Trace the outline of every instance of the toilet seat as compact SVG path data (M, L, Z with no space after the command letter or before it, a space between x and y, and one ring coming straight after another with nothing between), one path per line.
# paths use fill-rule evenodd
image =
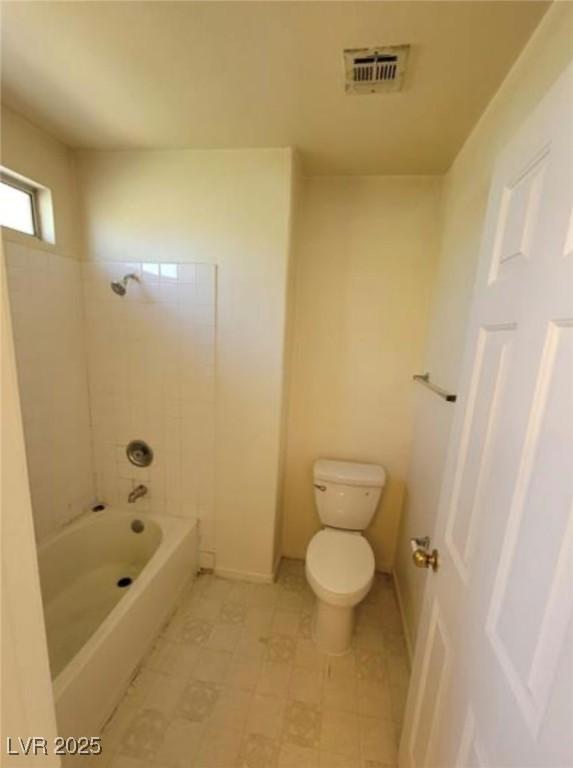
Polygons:
M318 597L331 605L346 607L355 605L365 597L373 582L375 567L374 555L368 542L362 535L352 532L328 528L320 531L310 540L306 555L306 574L310 585Z

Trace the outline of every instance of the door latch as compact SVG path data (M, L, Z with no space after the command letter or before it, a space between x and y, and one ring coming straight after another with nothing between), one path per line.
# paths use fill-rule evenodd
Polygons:
M435 548L430 552L430 538L426 536L419 538L414 538L410 539L410 544L412 552L412 558L415 566L421 568L432 568L435 572L438 568L438 552Z

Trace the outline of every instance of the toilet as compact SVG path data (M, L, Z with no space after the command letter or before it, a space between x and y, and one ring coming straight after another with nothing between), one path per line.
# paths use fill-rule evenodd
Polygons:
M366 597L373 583L375 568L374 554L367 540L362 534L374 517L386 477L383 466L321 459L314 463L313 474L315 498L319 517L324 527L312 537L307 549L305 565L306 577L317 598L312 625L313 639L320 651L339 656L350 650L354 624L354 608Z

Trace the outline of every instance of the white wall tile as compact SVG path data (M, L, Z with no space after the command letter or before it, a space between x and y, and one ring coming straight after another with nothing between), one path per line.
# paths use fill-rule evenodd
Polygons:
M18 372L35 527L38 540L42 540L90 505L95 497L94 473L91 451L90 420L85 349L80 266L77 260L8 242L5 246L8 281Z
M135 503L134 508L166 514L201 516L203 525L203 548L213 551L214 413L215 269L212 265L165 263L98 263L83 264L83 281L86 303L88 361L97 491L99 497L110 503L125 505L130 491L139 483L147 484L150 493ZM145 439L154 449L154 463L144 471L131 465L125 457L126 444L133 439ZM130 282L126 297L116 296L109 288L110 279L120 279L126 272L134 272L140 278L137 284Z
M149 494L136 502L134 509L174 515L198 515L202 520L204 549L213 551L215 293L215 267L203 264L104 262L80 264L65 257L8 243L6 255L32 495L37 534L41 540L92 503L96 497L111 504L126 505L129 492L141 482L148 486ZM131 466L125 455L126 445L131 439L144 439L153 447L155 458L152 466L144 469ZM110 290L110 282L132 272L139 279L129 282L126 296L120 298Z

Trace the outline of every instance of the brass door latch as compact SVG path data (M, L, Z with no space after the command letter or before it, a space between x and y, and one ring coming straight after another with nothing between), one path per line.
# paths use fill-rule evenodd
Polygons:
M432 568L435 572L438 568L438 551L434 548L430 553L430 538L428 536L420 538L412 538L410 542L412 553L412 558L415 566L421 568Z

